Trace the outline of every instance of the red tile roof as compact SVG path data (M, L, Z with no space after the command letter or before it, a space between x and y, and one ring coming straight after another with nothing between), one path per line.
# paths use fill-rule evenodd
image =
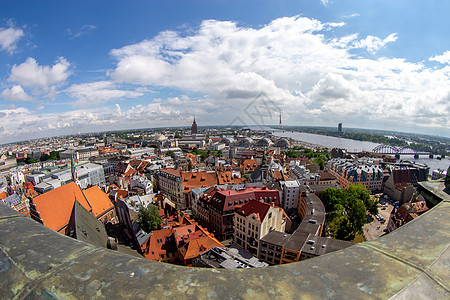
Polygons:
M165 169L160 169L161 172L163 172L179 177L181 177L181 168L176 169L172 168L167 168Z
M114 206L110 200L107 194L102 191L98 186L94 186L90 188L85 190L84 193L88 201L92 208L92 212L95 217L96 217L100 216L114 208Z
M218 181L217 176L215 172L209 172L203 171L201 172L183 172L182 174L183 190L184 193L188 193L190 191L195 188L199 188L206 187L218 184Z
M244 169L244 172L247 173L252 172L257 166L256 160L254 159L245 159L242 164Z
M149 260L160 261L160 255L170 253L176 253L177 249L172 238L172 231L169 227L168 229L154 230L153 229L152 234L144 245L143 250L145 258Z
M265 187L248 187L243 190L237 191L233 189L227 190L221 190L215 189L212 191L208 190L207 194L202 196L199 200L209 202L209 204L220 212L226 211L233 210L240 207L244 204L251 200L262 200L266 202L273 202L277 206L279 206L279 190L270 190ZM214 192L214 194L210 194Z
M260 223L262 223L265 217L271 206L270 204L265 203L258 201L252 200L245 204L241 207L236 210L237 213L247 217L253 214L254 214Z
M240 178L236 176L233 176L231 171L228 171L224 172L218 172L218 184L241 184L245 182L245 178Z
M75 183L71 182L70 183L45 193L34 198L33 201L36 206L37 210L40 214L40 216L44 222L44 225L56 231L60 230L68 224L75 200L76 200L85 208L91 212L91 208L81 190Z
M213 237L207 235L190 241L179 249L180 254L182 259L186 261L186 260L194 258L198 256L202 253L207 251L212 248L217 247L225 247L218 240Z

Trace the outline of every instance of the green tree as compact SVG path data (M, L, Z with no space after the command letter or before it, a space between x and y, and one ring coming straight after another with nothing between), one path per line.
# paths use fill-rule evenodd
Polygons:
M315 158L311 161L314 163L318 164L320 168L320 170L324 170L324 160L323 160L320 158Z
M366 208L364 204L360 199L352 197L349 202L350 204L348 214L349 218L354 234L362 232L362 229L364 225L366 218Z
M199 151L197 147L194 147L191 152L192 154L197 155L198 155Z
M355 234L353 230L352 225L350 221L349 216L345 215L341 215L333 219L329 224L330 232L332 237L336 239L338 239L350 241L354 239L355 238Z
M376 201L371 199L370 197L370 193L365 186L358 184L360 185L350 185L346 192L348 192L355 197L363 201L364 204L366 208L369 212L370 214L374 215L378 214L378 205Z
M157 206L150 204L146 207L142 206L139 210L138 215L138 222L143 230L148 233L152 231L153 230L158 228L162 222L161 218L159 216L159 212Z

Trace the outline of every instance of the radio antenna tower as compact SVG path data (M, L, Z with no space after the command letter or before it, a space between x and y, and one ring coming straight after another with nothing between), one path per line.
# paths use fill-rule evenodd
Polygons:
M279 123L279 129L282 129L282 113L280 109Z

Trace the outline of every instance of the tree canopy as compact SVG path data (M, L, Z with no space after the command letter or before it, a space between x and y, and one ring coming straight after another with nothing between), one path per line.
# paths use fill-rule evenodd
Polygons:
M374 215L378 213L378 209L376 201L371 200L369 191L362 185L351 185L347 190L328 188L324 190L321 196L321 199L327 211L327 219L331 235L335 238L347 240L353 240L357 234L361 232L366 219L366 212L367 210Z
M162 222L161 218L159 216L159 212L157 206L150 204L146 207L142 206L139 210L138 217L138 221L142 229L143 230L148 233L155 229L159 228L159 227Z

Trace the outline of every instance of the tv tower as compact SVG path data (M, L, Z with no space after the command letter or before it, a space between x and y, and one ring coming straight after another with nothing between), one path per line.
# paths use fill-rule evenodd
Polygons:
M282 129L282 113L280 109L279 125L279 129Z

